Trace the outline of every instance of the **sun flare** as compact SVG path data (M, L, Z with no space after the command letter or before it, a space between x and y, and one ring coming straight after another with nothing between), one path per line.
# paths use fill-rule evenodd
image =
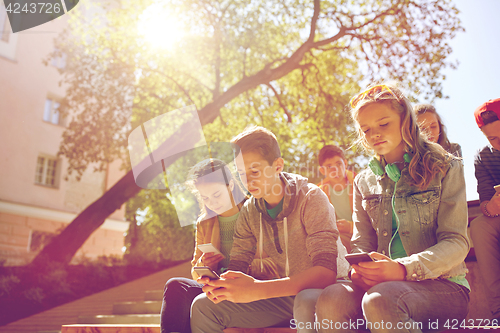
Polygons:
M153 48L168 49L172 48L181 38L183 34L182 24L175 18L165 5L160 2L155 2L144 10L139 18L138 29L139 32L144 38Z

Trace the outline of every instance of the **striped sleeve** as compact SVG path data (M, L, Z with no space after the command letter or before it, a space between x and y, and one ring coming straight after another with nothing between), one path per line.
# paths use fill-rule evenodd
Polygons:
M500 151L497 150L490 146L486 146L476 154L474 162L475 170L475 174L477 181L477 189L479 196L481 202L488 200L495 194L494 186L500 184Z

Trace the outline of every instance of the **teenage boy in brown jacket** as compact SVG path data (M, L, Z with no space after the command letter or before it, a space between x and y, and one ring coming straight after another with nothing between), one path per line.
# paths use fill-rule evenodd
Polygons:
M323 288L336 282L338 231L335 225L335 215L333 206L329 204L328 198L316 185L308 183L306 178L296 175L283 172L284 164L276 137L269 131L261 127L250 127L234 138L232 142L239 148L236 152L236 164L244 185L253 197L244 204L237 222L229 267L230 271L223 273L220 280L198 279L198 283L205 283L204 294L199 295L193 302L191 316L191 328L193 333L206 332L221 332L228 327L240 327L253 328L274 326L282 324L289 326L293 316L293 306L294 296L303 289L312 288ZM258 280L246 274L249 264L253 260L257 245L257 239L263 249L276 264L281 278L267 281Z

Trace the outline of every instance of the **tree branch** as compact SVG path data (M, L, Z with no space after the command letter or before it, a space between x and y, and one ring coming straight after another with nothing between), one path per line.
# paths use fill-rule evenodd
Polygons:
M165 73L155 69L148 67L146 70L153 72L162 76L168 79L174 83L184 94L189 100L193 105L196 105L187 90L174 79Z
M272 90L279 103L280 106L283 110L287 117L287 122L290 123L292 122L292 117L291 115L285 106L282 102L280 96L273 86L269 83L265 84Z
M255 74L244 78L220 95L221 96L198 111L201 123L203 125L210 123L218 116L217 110L242 93L248 90L253 89L262 84L266 84L272 81L277 80L283 77L299 67L304 55L316 44L311 41L314 39L314 30L311 29L311 34L308 40L301 45L292 55L276 68L271 68L269 64ZM319 9L320 1L316 0L314 2L315 5L314 14L311 20L311 25L315 26L319 15Z
M314 43L314 48L318 48L321 46L329 44L338 40L342 37L348 34L354 36L359 37L360 35L354 33L354 31L358 30L368 25L385 16L389 15L391 11L398 11L392 7L391 7L381 12L371 19L362 24L358 25L354 25L354 15L350 15L344 14L348 16L353 26L347 27L340 23L339 31L336 35L326 39Z
M346 35L347 28L343 26L342 25L339 31L336 35L326 39L319 41L315 42L313 45L314 48L318 48L321 46L329 44L338 40Z
M311 25L309 37L307 41L308 42L313 43L314 41L317 24L317 21L319 17L320 11L320 0L314 0L314 11L313 16L311 20Z

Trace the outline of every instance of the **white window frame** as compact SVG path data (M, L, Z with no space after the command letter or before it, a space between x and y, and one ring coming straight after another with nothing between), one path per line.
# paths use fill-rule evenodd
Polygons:
M18 34L14 34L11 29L9 23L8 25L9 19L3 1L0 1L0 36L3 36L4 32L8 33L8 40L6 41L0 38L0 56L8 59L16 62L16 51L18 38Z
M51 61L51 65L59 69L63 69L66 67L66 63L67 57L66 53L62 53L61 56L57 57L52 57ZM54 51L58 51L57 47Z
M57 188L59 187L60 169L61 160L56 157L45 154L38 154L37 159L35 173L35 184L50 187Z
M57 100L57 99L51 97L47 97L45 101L44 108L43 118L42 119L46 122L61 126L64 126L64 119L60 114L58 110L60 104Z
M7 31L7 27L8 19L6 10L4 4L0 4L0 42L8 43L10 35ZM5 38L7 39L5 41L4 37Z

